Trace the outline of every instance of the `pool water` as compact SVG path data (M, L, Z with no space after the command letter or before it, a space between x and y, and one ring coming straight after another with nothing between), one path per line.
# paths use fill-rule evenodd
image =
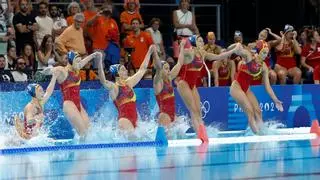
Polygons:
M320 179L320 138L311 140L299 140L256 143L221 144L194 146L170 147L140 147L122 148L92 149L68 151L38 152L22 154L4 155L0 155L0 179L109 179L107 180L120 179L150 179L154 180L171 179L191 180L206 179L301 179Z

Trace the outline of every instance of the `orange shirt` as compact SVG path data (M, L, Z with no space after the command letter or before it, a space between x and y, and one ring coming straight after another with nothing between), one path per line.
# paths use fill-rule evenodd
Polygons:
M92 19L97 13L98 12L94 11L85 10L83 13L85 18L84 25L86 25L88 21ZM93 34L94 33L94 29L91 27L83 26L85 27L84 30L85 34L87 31L89 34Z
M57 37L55 42L57 47L57 49L61 54L65 54L69 51L72 50L77 52L81 54L82 55L86 54L86 50L84 41L83 32L82 28L78 29L80 30L75 29L74 25L70 25L72 26L67 27L59 37Z
M118 44L119 44L119 29L117 24L115 20L111 18L107 18L103 16L100 16L94 23L92 28L95 33L90 34L93 42L93 49L99 49L104 50L107 46L109 41L111 40Z
M138 19L142 22L140 23L143 24L143 20L139 12L130 13L127 11L123 11L120 16L120 23L122 24L126 24L131 25L132 18L133 19ZM121 31L121 32L125 32L123 25Z
M131 58L133 66L137 69L139 68L143 61L147 53L149 48L153 43L152 37L151 37L150 33L142 31L141 31L139 35L136 35L132 33L128 35L124 42L124 47L129 47L134 48L134 50L131 55Z
M73 16L68 16L66 20L67 22L68 27L69 26L73 24L74 22Z
M86 70L80 70L80 76L82 81L96 80L97 78L97 77L96 73L92 70L87 70L89 71L88 78L87 77Z

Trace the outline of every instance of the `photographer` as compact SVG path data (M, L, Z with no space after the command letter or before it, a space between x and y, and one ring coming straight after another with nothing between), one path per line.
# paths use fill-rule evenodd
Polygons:
M154 43L150 34L150 33L141 30L140 27L141 23L139 19L134 19L130 22L134 32L133 33L128 35L124 41L124 48L134 48L134 50L131 54L131 61L133 66L136 71L140 67L143 60L148 51L149 47ZM151 72L146 72L146 77L150 76ZM148 66L151 67L151 65Z
M87 27L90 28L94 29L94 33L90 33L90 37L92 40L93 51L98 51L102 52L105 50L108 55L118 53L118 57L120 57L119 45L119 30L116 21L111 17L113 8L112 3L107 1L102 6L100 11L91 19L87 22ZM107 58L109 64L119 63L119 59L114 61L118 61L116 62L112 62L112 58L108 57L110 58ZM94 68L98 68L96 64L94 64Z

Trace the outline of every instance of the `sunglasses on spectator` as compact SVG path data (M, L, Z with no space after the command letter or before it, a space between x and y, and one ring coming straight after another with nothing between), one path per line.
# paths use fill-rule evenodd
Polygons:
M26 65L26 63L18 63L18 65Z

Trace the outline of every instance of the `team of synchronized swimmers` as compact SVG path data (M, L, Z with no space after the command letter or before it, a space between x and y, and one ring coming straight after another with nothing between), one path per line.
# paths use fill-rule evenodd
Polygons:
M263 120L258 101L253 93L250 89L250 83L256 77L262 75L266 91L274 102L279 111L283 111L282 103L275 95L270 85L268 75L268 68L264 62L269 53L269 47L265 41L261 40L257 41L253 51L243 47L239 42L230 46L222 53L218 55L206 52L203 48L204 42L202 36L192 36L181 41L179 58L176 64L171 70L168 63L160 60L156 50L156 46L151 45L139 69L134 75L128 77L128 72L125 66L120 64L111 65L109 70L114 77L115 81L106 80L103 65L103 56L100 52L96 52L84 58L75 52L71 51L66 54L64 58L68 63L66 67L59 66L50 69L52 78L45 92L39 84L29 84L27 90L32 97L32 99L26 106L24 110L24 119L15 118L15 126L19 135L25 139L30 139L38 134L38 131L42 126L44 119L43 107L53 92L56 81L60 85L63 98L63 111L65 116L81 138L85 140L90 124L90 119L80 100L80 87L81 79L79 75L80 69L86 65L89 61L94 60L98 63L98 72L101 84L106 88L118 111L118 126L120 130L129 133L133 133L137 126L138 117L136 103L136 96L133 89L143 77L152 57L155 70L155 75L153 79L153 85L154 91L159 108L158 120L159 126L169 132L173 123L176 119L175 102L175 96L173 84L173 80L175 80L177 90L188 110L190 114L191 123L198 137L204 144L209 142L204 122L202 118L200 106L200 97L196 84L197 80L201 75L201 71L205 66L204 60L216 61L227 59L234 54L241 56L244 61L239 67L239 72L230 87L230 94L244 111L248 118L248 122L252 132L258 135L263 135L264 131Z

